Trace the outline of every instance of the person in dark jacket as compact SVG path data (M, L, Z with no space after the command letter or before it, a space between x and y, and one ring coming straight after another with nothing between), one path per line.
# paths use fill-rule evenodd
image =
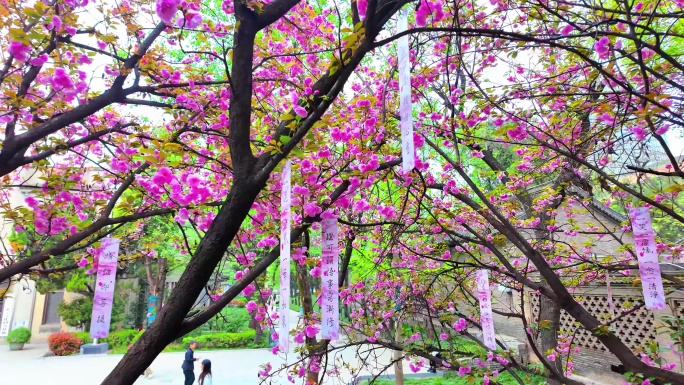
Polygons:
M188 350L186 351L184 360L182 365L182 369L185 377L184 385L191 385L195 382L194 367L194 362L200 359L194 357L194 350L196 347L196 341L191 341Z

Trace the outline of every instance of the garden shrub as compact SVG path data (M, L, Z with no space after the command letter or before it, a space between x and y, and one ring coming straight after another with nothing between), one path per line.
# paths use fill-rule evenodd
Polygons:
M190 341L197 341L200 349L206 350L245 348L266 347L267 343L258 345L254 345L255 331L251 329L236 333L225 332L211 333L206 328L198 328L184 337L180 338L177 343L185 350L189 345ZM112 332L108 337L98 340L101 342L107 342L110 348L115 352L124 352L128 350L130 346L136 342L144 332L144 330L120 330L122 331ZM77 333L60 333L70 335L79 342L77 352L82 344L93 343L88 332L79 332Z
M109 333L108 337L99 339L98 341L104 343L108 343L111 349L126 347L135 342L143 332L132 329L127 329ZM89 332L70 333L78 338L84 344L92 343L93 339L89 337Z
M72 332L70 334L81 340L82 344L89 344L93 342L93 339L89 337L90 332Z
M219 333L205 334L195 337L187 337L183 338L182 345L186 349L192 340L196 341L199 349L205 350L218 349L228 349L252 347L255 334L255 330L250 329L243 332L237 333Z
M81 339L69 333L65 332L60 332L52 334L48 337L48 343L50 351L54 353L57 356L66 356L78 353L82 344L83 344Z
M6 341L11 344L17 344L28 343L31 337L31 333L29 329L25 327L20 327L11 331L8 335Z
M107 338L100 340L107 343L112 347L116 347L123 346L125 347L131 344L134 337L138 334L138 330L129 329L125 330L122 330L114 332L110 332Z
M215 316L208 322L209 328L212 332L220 332L237 333L242 332L248 329L251 317L245 308L224 308L220 313Z

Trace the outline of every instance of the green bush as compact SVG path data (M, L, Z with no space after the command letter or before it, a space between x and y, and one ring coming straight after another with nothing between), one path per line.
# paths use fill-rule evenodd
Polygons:
M182 345L186 349L192 340L196 341L199 349L205 350L218 349L228 349L253 347L253 342L255 335L255 330L250 329L243 332L237 333L218 333L206 334L195 337L187 337L183 338Z
M126 348L137 340L142 333L142 331L128 329L114 332L110 332L109 336L98 340L99 342L108 343L111 349L120 348ZM93 343L93 339L89 337L89 332L70 333L81 340L83 344Z
M25 327L20 327L11 331L8 335L6 339L9 344L20 344L27 343L31 337L31 333L29 329Z
M237 333L245 331L249 328L249 324L251 317L245 308L224 308L220 313L215 316L208 322L209 328L212 332L220 332Z
M89 337L89 332L71 332L73 333L69 333L72 335L80 340L81 340L82 344L89 344L93 342L93 339Z
M134 338L138 334L138 330L127 329L129 330L122 330L110 333L108 337L101 342L107 342L111 347L120 346L124 346L126 347L131 344Z
M268 339L258 344L254 344L255 330L250 329L239 333L208 333L186 336L180 339L179 343L170 343L164 350L164 352L180 352L185 351L193 340L198 342L198 348L204 350L238 349L239 348L257 348L268 347ZM129 346L116 346L110 345L111 353L118 354L125 354L128 350ZM135 343L145 331L138 331L133 337L130 344ZM87 339L87 333L74 333L80 336L84 334Z

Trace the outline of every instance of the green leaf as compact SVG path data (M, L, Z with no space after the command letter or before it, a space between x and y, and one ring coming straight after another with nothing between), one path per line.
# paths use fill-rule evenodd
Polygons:
M288 136L283 135L282 137L281 135L279 139L281 143L285 144L289 143L292 138Z
M27 35L23 30L24 29L16 28L10 28L9 35L10 39L13 41L17 41L25 44L28 45L30 44L30 40Z
M143 156L143 160L151 164L156 164L158 162L156 158L152 156Z

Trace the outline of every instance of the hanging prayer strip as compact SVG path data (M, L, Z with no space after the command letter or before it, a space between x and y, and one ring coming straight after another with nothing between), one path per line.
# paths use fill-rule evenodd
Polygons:
M400 116L400 124L402 140L402 167L405 172L410 172L415 166L415 156L413 132L412 110L411 89L410 64L409 39L407 34L398 39L397 50L397 56L399 75ZM397 34L407 30L407 15L405 11L400 11L397 26Z
M634 237L635 249L637 256L642 285L643 294L646 308L650 310L657 310L665 307L665 297L660 270L656 244L654 238L655 234L652 227L649 209L644 207L630 209L629 213L632 224Z
M108 337L109 333L114 295L114 290L118 260L120 240L115 238L104 238L102 241L102 249L98 261L97 273L90 330L90 338L103 338Z
M322 221L322 283L322 321L322 326L321 330L323 339L334 340L339 339L339 297L338 274L339 262L338 239L338 224L337 219L327 219Z
M291 164L288 160L283 166L281 177L281 214L280 255L280 293L279 316L279 329L278 333L279 339L279 351L284 352L289 352L289 318L290 310L289 306L290 298L290 234L291 220L290 216L291 198Z
M491 350L496 350L496 340L493 319L493 315L491 303L491 295L488 277L488 270L478 270L476 274L477 291L480 307L480 322L482 328L484 345Z

